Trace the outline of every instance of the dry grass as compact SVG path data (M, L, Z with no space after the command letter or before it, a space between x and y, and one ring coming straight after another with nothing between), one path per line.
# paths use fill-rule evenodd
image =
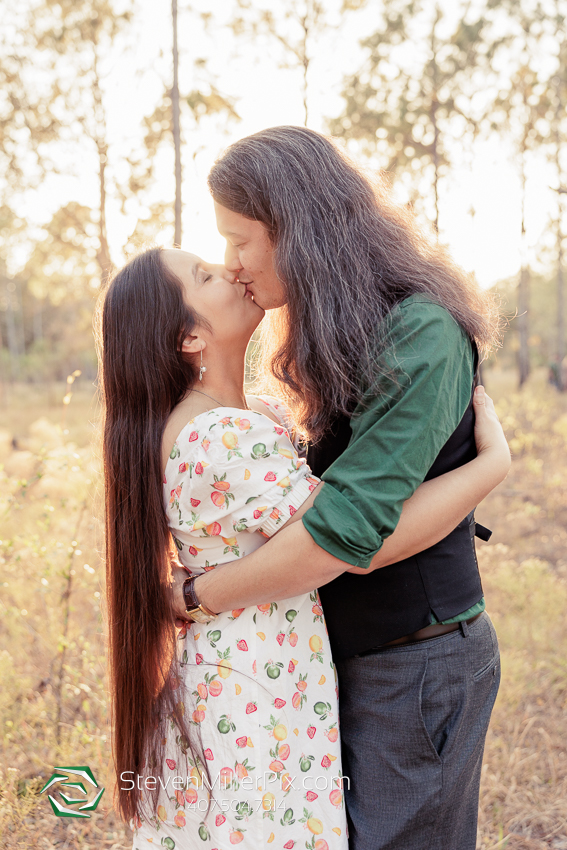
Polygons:
M494 372L487 377L488 389L495 399L515 458L509 478L489 497L477 513L480 521L494 529L493 543L479 545L479 557L488 606L498 632L502 653L502 683L487 741L481 793L479 848L518 850L567 850L567 624L565 617L567 593L567 400L546 385L544 373L536 374L520 394L513 389L513 375Z
M96 413L90 388L80 389L80 384L62 420L64 385L39 391L22 388L11 394L9 407L0 407L0 540L0 638L0 721L2 732L2 760L0 764L0 834L2 848L50 850L54 848L131 848L127 832L111 811L104 647L100 603L102 587L99 474L98 451L91 443ZM488 390L495 397L516 457L509 478L478 511L479 520L494 529L493 542L478 547L488 605L501 640L503 679L487 743L481 795L479 849L567 850L567 626L564 615L567 599L567 400L545 385L544 375L536 375L521 395L513 391L513 376L492 371L487 377ZM37 794L56 764L88 764L107 790L98 810L88 822L54 817L45 798ZM18 449L13 451L11 440L16 436Z

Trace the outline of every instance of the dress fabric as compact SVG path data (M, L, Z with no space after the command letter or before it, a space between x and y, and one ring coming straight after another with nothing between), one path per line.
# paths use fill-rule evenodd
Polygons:
M179 633L178 650L185 687L185 715L200 736L213 790L210 810L207 815L208 789L199 785L199 767L184 749L177 728L170 722L165 748L163 782L156 816L134 824L133 850L142 850L150 845L180 850L224 850L236 844L247 850L266 847L317 850L348 850L338 723L338 687L319 595L316 590L290 599L223 613L209 625L194 624ZM254 411L220 407L198 415L183 428L174 445L164 475L164 497L169 525L183 564L194 575L231 561L236 569L239 559L258 548L289 519L318 483L290 438L292 424L285 407L267 397L260 399L279 418L279 425L266 415Z

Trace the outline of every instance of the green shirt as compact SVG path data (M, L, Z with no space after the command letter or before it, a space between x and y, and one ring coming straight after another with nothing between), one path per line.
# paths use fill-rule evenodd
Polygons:
M307 530L319 546L341 560L354 566L367 568L386 537L392 534L399 520L404 503L423 481L440 451L460 422L470 401L474 370L473 348L468 337L449 312L423 295L415 294L396 306L385 320L387 324L379 393L369 394L355 410L351 420L352 436L348 447L323 475L324 487L302 519ZM457 619L469 619L465 611Z

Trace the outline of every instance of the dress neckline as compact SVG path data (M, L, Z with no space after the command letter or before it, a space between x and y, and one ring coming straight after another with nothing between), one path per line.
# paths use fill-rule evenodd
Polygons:
M189 427L194 425L197 419L210 413L225 410L230 410L262 417L270 422L274 426L278 426L278 423L264 413L250 409L227 406L218 406L198 414L188 421L179 432L171 448L164 471L164 477L167 478L167 472L169 464L175 459L171 457L171 452L176 444L178 444L182 435ZM280 421L279 426L287 430Z

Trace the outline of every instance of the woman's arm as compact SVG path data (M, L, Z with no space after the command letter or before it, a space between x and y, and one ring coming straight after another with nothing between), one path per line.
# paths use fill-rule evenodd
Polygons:
M476 422L475 429L478 457L464 466L422 484L404 505L400 520L393 534L387 538L368 570L352 567L319 547L298 519L312 506L316 490L280 532L258 550L240 561L236 570L233 565L222 565L200 576L194 584L200 601L211 610L219 612L286 598L310 591L329 582L346 570L362 574L398 561L425 549L442 539L496 486L505 478L510 466L510 453L492 401L479 387L474 396ZM176 612L184 611L181 588L186 572L180 569L174 571L174 591Z

